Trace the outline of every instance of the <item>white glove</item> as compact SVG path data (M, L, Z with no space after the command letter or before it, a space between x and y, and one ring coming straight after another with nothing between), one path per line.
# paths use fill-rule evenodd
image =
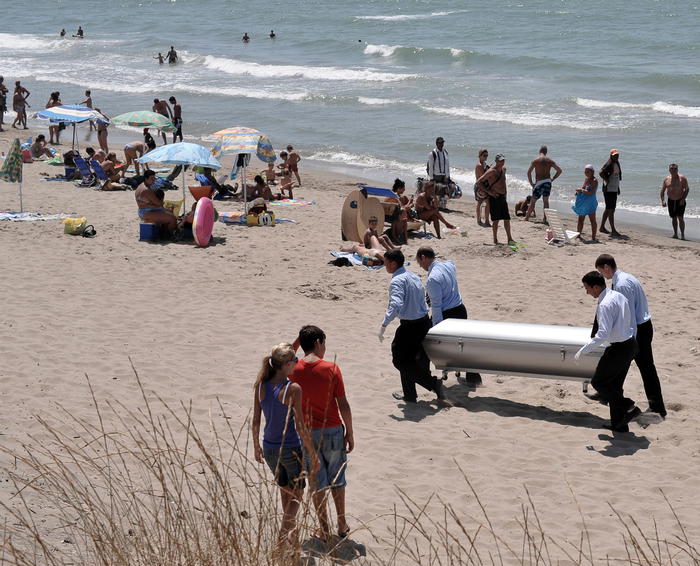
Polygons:
M583 348L582 348L575 354L574 358L576 362L578 362L582 354Z
M381 326L377 334L380 342L383 342L386 328L385 326Z

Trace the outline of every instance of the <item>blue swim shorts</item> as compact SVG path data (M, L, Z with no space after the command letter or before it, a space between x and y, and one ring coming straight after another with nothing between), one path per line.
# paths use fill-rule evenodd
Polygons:
M319 429L312 429L311 432L313 444L319 461L320 467L316 477L316 491L326 488L335 489L340 489L346 486L345 472L347 464L347 457L344 444L344 426L338 426L333 428ZM310 469L310 460L305 455L305 465Z
M536 200L542 197L549 197L551 192L552 185L551 181L547 180L543 180L538 182L537 182L533 188L532 197Z

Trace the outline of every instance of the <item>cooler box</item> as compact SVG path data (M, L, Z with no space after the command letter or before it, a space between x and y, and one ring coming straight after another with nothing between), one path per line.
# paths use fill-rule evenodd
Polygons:
M591 328L458 319L446 319L430 329L423 343L426 352L437 369L445 371L472 372L571 380L583 382L585 387L592 378L604 348L598 348L581 357L577 363L573 356L590 338Z
M153 223L140 222L140 235L139 239L142 241L154 241L159 239L160 235L160 225Z

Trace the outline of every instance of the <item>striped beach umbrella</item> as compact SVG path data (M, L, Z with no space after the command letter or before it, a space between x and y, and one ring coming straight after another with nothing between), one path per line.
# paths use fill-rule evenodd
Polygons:
M255 154L262 162L274 162L277 158L271 142L269 138L261 132L252 128L244 127L232 127L213 133L212 137L219 140L212 149L212 153L216 156L233 153L238 154L244 153Z
M167 132L175 132L177 129L171 120L165 116L156 112L148 111L135 111L122 114L112 118L112 123L116 124L127 125L140 128L151 127Z
M8 153L0 169L0 179L7 182L14 183L19 183L20 212L23 212L22 189L22 168L23 164L21 154L20 141L17 137L12 144Z
M63 105L45 109L36 113L37 118L48 120L53 123L71 123L73 126L73 149L75 149L76 134L75 129L76 124L92 120L105 124L109 124L109 120L99 112L89 107L78 105Z

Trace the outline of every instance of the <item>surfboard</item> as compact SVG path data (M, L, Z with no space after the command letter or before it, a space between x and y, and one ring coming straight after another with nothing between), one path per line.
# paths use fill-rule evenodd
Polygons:
M359 215L360 199L364 200L360 190L353 190L348 195L343 205L341 212L341 234L344 240L356 242L361 242L358 232L358 223L357 219Z
M195 210L192 230L196 244L201 247L207 247L211 239L214 223L214 208L212 200L207 197L202 197L197 202Z

